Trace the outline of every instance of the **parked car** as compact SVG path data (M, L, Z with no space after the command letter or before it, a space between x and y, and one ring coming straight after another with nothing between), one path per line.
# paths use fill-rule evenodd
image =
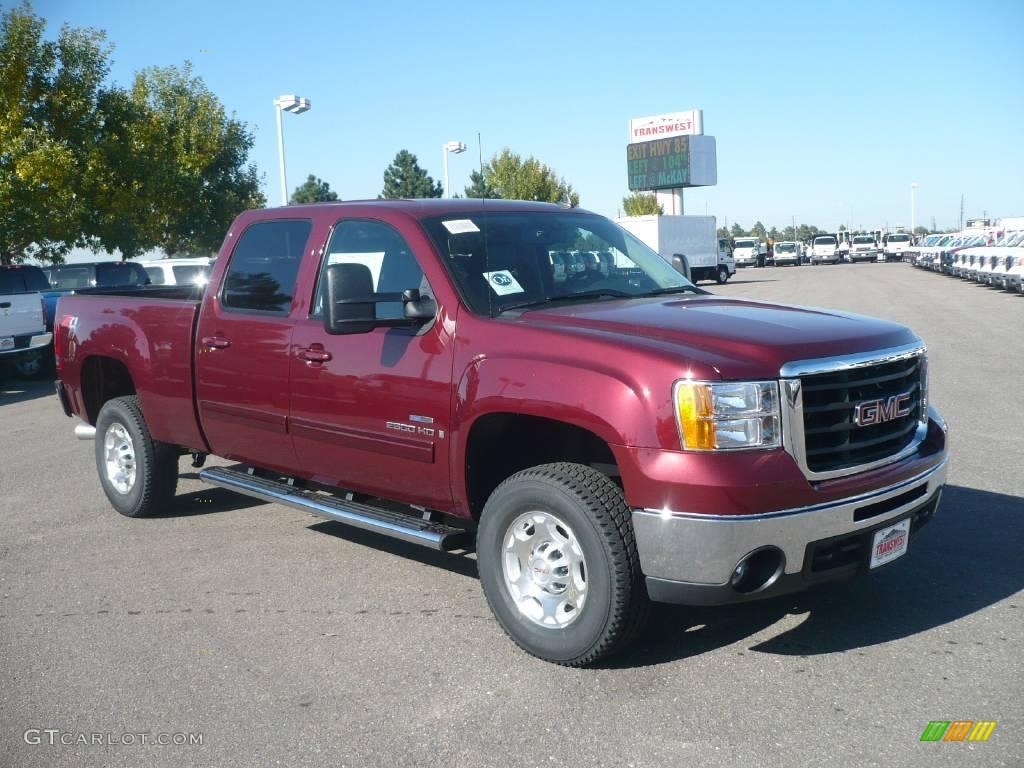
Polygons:
M64 297L59 306L56 337L61 407L84 421L75 432L93 440L100 484L115 510L131 518L157 513L173 500L182 452L199 467L210 453L242 464L204 468L201 481L438 550L474 548L482 589L495 618L518 646L543 659L573 667L592 663L630 644L643 625L649 600L704 605L756 600L875 570L900 557L936 512L947 471L946 426L927 398L927 359L923 341L902 325L851 314L715 296L691 284L657 253L613 222L578 208L504 200L387 200L244 211L232 224L205 292L193 285L101 290ZM549 255L583 238L614 255L612 272L580 272L555 285ZM887 581L890 591L915 573L904 569Z
M877 245L873 235L854 235L851 244L849 252L849 256L851 263L855 263L863 261L877 261L881 252Z
M208 258L168 258L156 260L141 260L136 263L143 267L152 285L178 285L183 284L206 285L210 271L212 261Z
M811 265L826 264L835 264L840 262L840 256L835 236L831 235L818 235L813 238L811 245Z
M801 248L799 243L788 241L776 243L774 246L774 266L780 266L791 265L796 266L800 266L800 254Z
M46 312L46 320L47 330L52 331L57 302L63 296L82 289L127 287L148 285L150 281L145 269L137 262L113 261L78 263L49 266L43 268L49 283L49 288L43 295Z
M41 291L48 287L45 275L39 267L28 265L0 265L0 364L14 367L21 376L35 375L41 369L44 355L49 352L52 335L45 329L44 310Z

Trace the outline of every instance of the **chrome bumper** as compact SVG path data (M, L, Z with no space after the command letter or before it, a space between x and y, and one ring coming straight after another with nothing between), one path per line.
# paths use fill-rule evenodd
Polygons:
M944 459L942 463L913 478L871 493L817 505L761 514L738 516L720 516L645 509L633 510L633 524L643 573L648 577L697 585L726 586L738 562L754 550L769 546L777 547L784 554L783 574L798 574L803 570L807 545L832 537L858 533L898 519L933 500L945 484L948 459ZM904 494L908 494L908 500L878 514L856 522L854 513L872 505L881 505ZM925 485L925 491L910 498L909 494Z
M28 352L42 348L48 345L52 340L52 334L48 332L37 334L28 334L18 335L14 337L16 346L10 349L0 350L0 356L5 355L15 355Z

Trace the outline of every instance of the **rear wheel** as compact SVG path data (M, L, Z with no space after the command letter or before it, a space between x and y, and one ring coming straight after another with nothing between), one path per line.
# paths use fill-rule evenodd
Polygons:
M120 513L129 517L145 517L158 513L168 506L175 494L178 478L178 452L175 446L155 441L150 434L136 395L109 400L103 405L96 422L95 453L97 468L103 490L113 507Z
M642 627L647 614L648 602L635 544L630 511L619 488L603 474L587 466L567 463L540 465L512 475L494 491L484 507L478 531L477 554L482 587L492 611L510 638L527 652L542 659L567 666L581 666L595 662L629 643Z

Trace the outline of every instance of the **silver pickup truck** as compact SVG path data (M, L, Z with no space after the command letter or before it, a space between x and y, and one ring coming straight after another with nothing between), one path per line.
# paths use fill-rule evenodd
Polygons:
M41 292L49 288L49 283L39 267L27 265L0 265L0 364L13 364L21 375L32 375L39 371L42 354L51 343L52 335L45 330L44 308Z

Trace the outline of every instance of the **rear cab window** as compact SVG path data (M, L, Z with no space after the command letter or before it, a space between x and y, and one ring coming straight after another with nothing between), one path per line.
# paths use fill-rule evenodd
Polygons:
M252 224L243 232L234 248L221 289L221 306L230 311L285 315L289 313L295 290L296 281L305 247L312 229L312 222L308 219L258 221Z
M0 295L8 295L39 292L49 290L50 286L45 274L39 267L27 265L11 267L0 268Z

